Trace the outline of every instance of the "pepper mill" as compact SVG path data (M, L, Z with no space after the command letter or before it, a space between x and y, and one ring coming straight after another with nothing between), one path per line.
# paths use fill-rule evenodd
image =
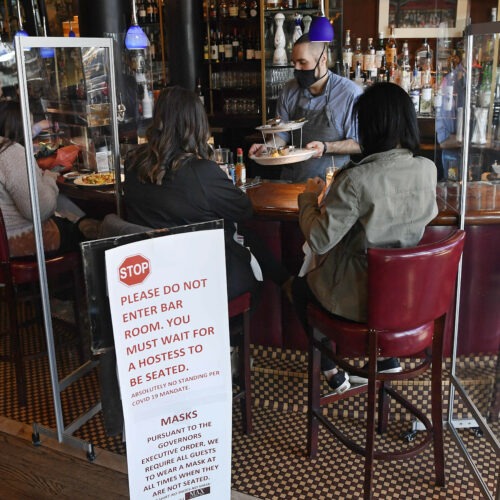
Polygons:
M274 41L275 49L273 57L273 64L279 66L286 66L288 63L287 57L285 49L286 44L286 40L284 31L283 26L285 18L284 14L279 13L274 16L276 27Z
M301 37L303 33L302 34L301 24L302 18L301 14L297 13L295 13L294 17L294 21L295 25L294 32L292 38L292 42L294 45L296 41Z
M312 21L312 17L309 15L307 15L303 17L304 33L304 34L309 32L310 26Z

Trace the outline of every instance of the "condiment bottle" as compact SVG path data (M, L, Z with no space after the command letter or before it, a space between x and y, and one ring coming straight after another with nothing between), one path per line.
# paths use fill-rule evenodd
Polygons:
M236 186L240 186L246 183L246 169L245 165L243 161L243 153L242 148L237 148L237 161L235 167Z

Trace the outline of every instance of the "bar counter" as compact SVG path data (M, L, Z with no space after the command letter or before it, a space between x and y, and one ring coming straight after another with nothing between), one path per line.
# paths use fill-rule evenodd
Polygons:
M476 352L491 352L497 349L497 337L500 326L497 313L500 302L500 260L498 252L500 245L500 207L498 203L495 209L469 211L466 215L466 227L467 235L464 253L461 295L460 340L461 354ZM300 268L303 256L302 247L304 240L297 223L298 215L297 197L304 189L305 184L293 184L269 181L246 189L254 208L254 218L245 225L257 234L292 274L296 274ZM307 349L306 337L299 323L292 306L274 283L265 281L261 299L252 318L251 325L253 342L273 347ZM113 188L81 187L66 182L61 178L60 191L75 201L89 216L101 218L107 213L116 212L116 196ZM445 234L459 223L458 210L437 195L439 214L430 224L433 230ZM446 334L450 336L452 332L451 327Z
M265 181L260 184L247 189L247 194L252 202L255 218L260 220L264 219L284 221L292 221L298 219L298 211L297 196L304 191L305 184L301 183L295 184L272 181ZM116 211L116 200L114 188L92 186L86 187L78 186L60 176L58 183L61 192L73 200L83 208L91 211L93 216L101 217L107 213ZM446 203L438 194L437 199L439 215L429 224L435 226L456 226L458 222L458 209L454 204ZM466 225L475 225L500 224L500 205L493 209L483 210L468 210L466 216ZM500 189L500 183L496 188Z

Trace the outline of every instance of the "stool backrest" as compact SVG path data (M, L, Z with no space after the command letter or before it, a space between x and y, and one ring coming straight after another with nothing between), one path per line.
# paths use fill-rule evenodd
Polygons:
M449 310L454 291L460 258L463 250L465 231L457 230L450 235L435 242L429 242L429 236L424 244L409 248L368 248L368 326L377 330L408 330L437 319Z
M2 212L0 208L0 264L5 264L10 262L10 254L9 250L8 239Z

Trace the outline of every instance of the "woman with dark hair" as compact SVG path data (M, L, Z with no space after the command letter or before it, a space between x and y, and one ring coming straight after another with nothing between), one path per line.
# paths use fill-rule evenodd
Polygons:
M359 143L364 157L359 163L349 162L336 176L320 205L317 198L326 186L320 178L309 179L304 192L299 195L299 224L306 240L315 255L315 260L305 276L293 281L293 301L303 325L307 325L306 310L309 300L318 303L329 312L353 321L364 322L367 318L367 267L366 250L370 247L407 247L416 245L422 237L426 225L437 215L436 194L437 171L433 162L417 155L419 143L417 119L411 99L403 89L393 83L377 83L365 91L355 103L353 119L357 119ZM323 362L322 368L333 390L341 393L350 387L348 374L337 370L334 365ZM398 359L391 358L379 361L379 371L401 371ZM364 382L358 377L355 382Z
M251 267L251 253L235 240L236 228L235 224L249 219L254 211L246 194L236 187L216 163L211 160L212 152L207 142L209 138L209 124L203 105L195 93L180 87L171 87L162 91L155 106L151 125L146 132L147 142L131 152L127 158L125 166L124 199L128 221L145 226L161 228L220 219L224 219L228 294L229 300L247 291L256 291L257 282ZM266 267L270 266L269 259L263 259L261 265L266 275ZM289 275L283 270L283 276L276 281L286 281Z
M21 109L18 101L4 100L0 102L0 206L4 220L9 243L9 250L12 257L34 255L36 251L25 151ZM97 236L98 222L84 217L84 213L69 200L59 195L56 179L58 174L36 168L35 173L44 246L45 251L61 253L77 249L79 241L87 237ZM56 211L63 208L68 217L73 216L72 220L56 215Z

